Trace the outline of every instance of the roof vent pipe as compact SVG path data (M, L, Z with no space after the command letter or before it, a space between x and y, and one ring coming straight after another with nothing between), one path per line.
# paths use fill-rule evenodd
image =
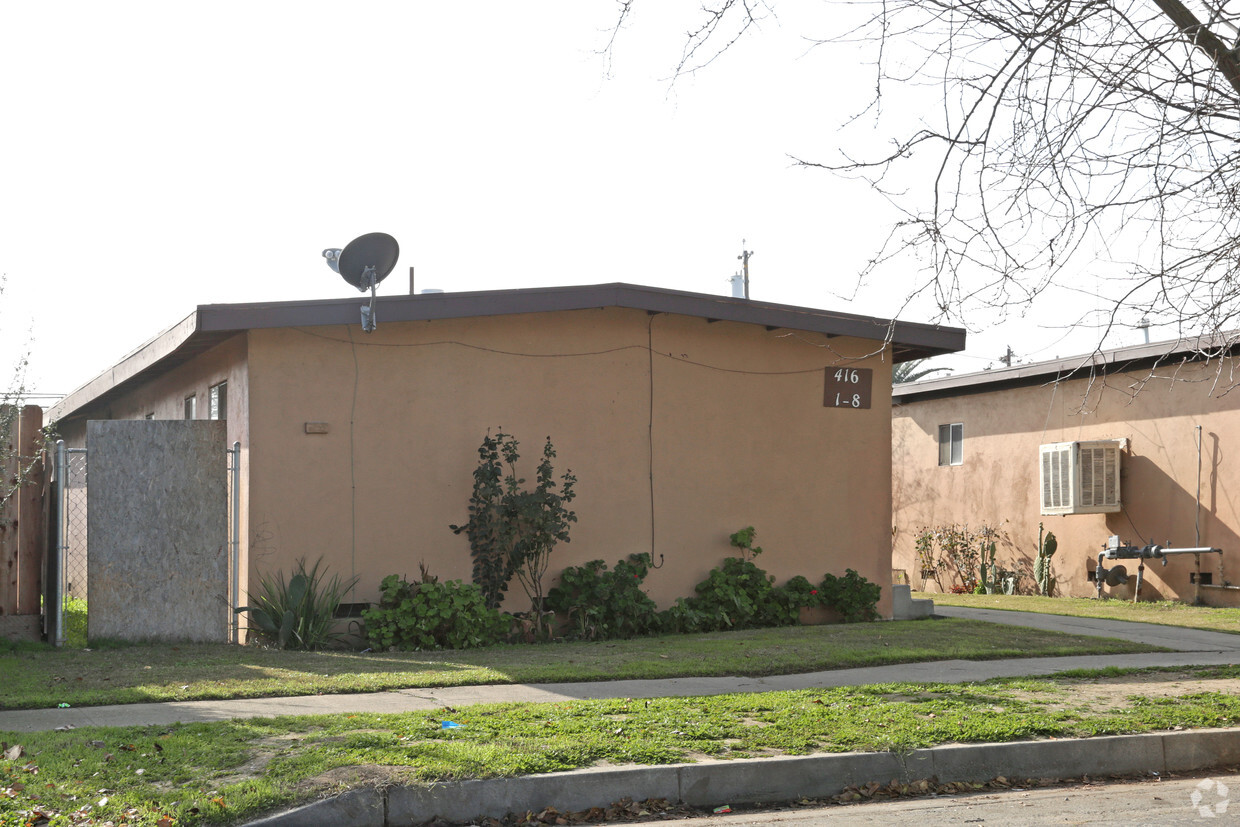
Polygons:
M731 286L731 297L736 298L745 298L744 282L744 278L742 274L738 273L728 279Z

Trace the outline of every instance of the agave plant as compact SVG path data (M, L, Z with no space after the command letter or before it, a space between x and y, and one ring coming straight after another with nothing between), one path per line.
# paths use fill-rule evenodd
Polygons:
M298 559L293 575L286 580L282 571L274 577L261 577L258 594L248 593L250 605L236 608L237 613L248 613L251 622L263 636L271 640L283 649L315 649L339 639L341 635L332 631L335 621L335 613L344 595L355 586L359 578L355 576L344 582L335 574L328 580L321 556L308 571L304 558Z

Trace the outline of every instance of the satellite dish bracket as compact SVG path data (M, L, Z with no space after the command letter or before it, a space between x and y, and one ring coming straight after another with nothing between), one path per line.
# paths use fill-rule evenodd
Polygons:
M369 305L362 305L361 310L361 324L363 332L368 333L375 331L377 320L375 312L376 290L378 279L374 265L367 265L363 272L362 284L358 289L364 293L368 284L371 293Z

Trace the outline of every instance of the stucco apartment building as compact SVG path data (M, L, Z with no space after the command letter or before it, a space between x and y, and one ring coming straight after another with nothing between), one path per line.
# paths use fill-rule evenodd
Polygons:
M922 583L915 545L920 529L957 524L976 529L986 525L999 530L998 565L1024 569L1023 591L1032 590L1031 563L1036 554L1040 523L1057 536L1058 550L1052 561L1060 595L1094 597L1098 555L1113 534L1132 546L1218 547L1223 554L1184 555L1146 561L1141 599L1175 599L1236 606L1240 592L1240 461L1235 442L1240 436L1240 392L1232 390L1238 378L1230 351L1205 360L1206 342L1164 342L896 386L893 398L893 567L906 573L915 589ZM1105 595L1131 598L1133 583L1102 589ZM1140 560L1120 559L1104 565L1124 565L1134 577Z
M663 565L646 580L651 596L663 606L684 595L730 552L728 534L753 524L766 551L759 563L781 580L798 573L816 577L850 567L886 587L891 569L891 363L961 350L964 331L790 306L621 284L595 286L380 297L376 332L361 332L358 299L203 306L56 405L48 414L70 445L82 445L88 419L225 418L228 442L241 443L241 574L244 582L322 556L330 571L361 578L351 602L373 601L385 574L417 575L420 562L439 578L470 578L468 541L448 528L465 521L480 441L499 428L522 441L524 476L530 479L545 437L555 442L557 474L570 467L578 479L572 542L556 550L551 572L600 557L610 565L632 553L649 552ZM888 588L879 609L890 615Z

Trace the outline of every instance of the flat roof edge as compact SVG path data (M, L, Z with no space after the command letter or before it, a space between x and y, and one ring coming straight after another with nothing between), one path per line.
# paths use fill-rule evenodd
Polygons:
M1089 377L1102 373L1153 367L1158 364L1185 361L1202 361L1229 356L1238 343L1235 334L1187 337L1140 345L1101 350L1066 358L956 375L893 386L893 403L987 392L1064 380Z
M413 321L587 309L612 306L848 336L891 342L915 356L904 356L901 360L961 351L965 343L964 329L884 319L812 308L619 283L597 285L383 296L378 297L375 310L380 321ZM199 307L204 332L281 327L358 324L364 295L354 299L335 299L297 302L208 305Z

